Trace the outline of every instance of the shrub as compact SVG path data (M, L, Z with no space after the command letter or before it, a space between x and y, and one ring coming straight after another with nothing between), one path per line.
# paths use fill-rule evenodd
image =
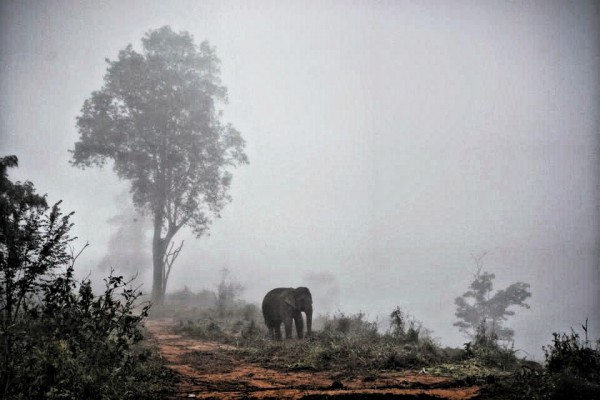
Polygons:
M68 247L72 240L69 236L71 214L63 215L57 202L51 209L43 197L37 195L32 183L11 183L6 176L6 167L16 166L16 158L0 158L0 397L10 399L111 399L152 398L156 393L150 383L153 379L161 380L168 375L151 354L137 344L143 338L138 327L148 311L149 305L139 305L137 300L141 294L120 277L108 276L104 292L99 296L94 295L89 279L79 283L73 279L74 264L77 257Z
M5 356L0 368L6 398L34 398L101 399L144 398L154 397L145 381L157 378L142 372L152 370L154 374L166 376L166 372L150 361L151 355L137 344L142 338L139 328L140 323L147 313L148 305L138 307L134 302L140 294L128 287L121 277L110 276L106 281L105 293L97 297L93 294L89 280L84 281L76 292L71 267L65 273L43 286L41 302L31 305L1 342L3 348L12 347L12 357Z
M485 320L477 327L475 335L472 341L465 344L465 357L468 359L475 359L482 363L483 365L500 369L504 371L512 371L516 369L519 364L513 344L509 346L502 346L499 342L498 337L493 330L489 330Z
M551 398L562 398L566 394L572 393L571 398L600 398L600 341L597 341L595 347L587 338L587 321L582 327L586 335L585 341L572 328L570 333L553 333L553 344L543 347L546 363L545 367L547 372L546 379L551 381L546 386L550 388Z
M545 355L545 363L542 369L537 365L530 366L528 362L521 361L522 367L518 372L494 385L484 388L482 395L492 398L537 399L551 400L570 399L576 399L587 400L600 398L600 341L593 347L591 342L587 340L587 320L585 325L581 325L586 332L586 339L582 340L579 335L573 330L569 333L554 333L552 344L543 348Z
M326 318L324 325L323 331L327 333L337 333L352 337L373 338L378 338L377 326L376 322L371 322L366 319L366 315L360 311L358 314L347 315L340 311L339 311L331 318Z
M562 333L553 333L553 344L547 347L543 347L545 355L547 371L551 373L557 373L566 372L590 380L596 380L600 381L600 342L596 344L596 348L593 348L591 344L587 339L583 340L580 337L573 329L570 334ZM587 320L584 328L587 337Z
M189 335L196 338L208 340L226 340L227 336L225 333L217 323L217 322L211 319L207 319L203 320L201 319L194 322L190 320L186 322L180 321L179 326L175 328L175 332Z
M390 333L392 337L402 343L418 343L422 327L422 323L417 320L399 307L396 307L390 315Z

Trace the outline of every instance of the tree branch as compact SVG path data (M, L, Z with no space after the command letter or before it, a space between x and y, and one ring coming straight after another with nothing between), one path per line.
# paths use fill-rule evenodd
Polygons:
M179 246L174 250L174 242L171 242L170 248L165 254L164 263L167 268L164 269L163 284L163 289L162 287L163 295L166 291L167 283L172 267L174 263L181 251L185 241L182 240Z

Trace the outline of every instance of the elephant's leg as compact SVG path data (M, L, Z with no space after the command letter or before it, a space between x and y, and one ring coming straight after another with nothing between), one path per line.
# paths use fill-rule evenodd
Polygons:
M292 320L291 316L285 317L284 324L286 339L291 339L292 337Z
M268 334L270 339L275 339L273 340L280 338L281 335L279 327L279 324L278 324L274 322L270 322L268 325Z
M298 312L294 314L294 320L296 328L298 338L301 339L303 338L303 320L301 312Z
M305 310L306 320L307 330L306 335L307 337L311 337L312 335L312 305L311 305Z
M273 330L273 338L276 340L282 340L281 329L281 323L278 323L274 325Z

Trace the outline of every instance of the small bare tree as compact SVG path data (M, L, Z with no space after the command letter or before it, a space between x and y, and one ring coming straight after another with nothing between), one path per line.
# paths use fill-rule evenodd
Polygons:
M234 279L230 277L230 271L226 268L221 269L221 279L217 289L217 312L222 316L226 314L227 310L231 308L244 290L244 287Z

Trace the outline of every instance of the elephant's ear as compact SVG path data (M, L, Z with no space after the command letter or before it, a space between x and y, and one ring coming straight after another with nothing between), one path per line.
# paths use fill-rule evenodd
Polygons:
M294 309L296 308L296 305L294 301L290 296L286 296L285 299L285 303L287 304Z

